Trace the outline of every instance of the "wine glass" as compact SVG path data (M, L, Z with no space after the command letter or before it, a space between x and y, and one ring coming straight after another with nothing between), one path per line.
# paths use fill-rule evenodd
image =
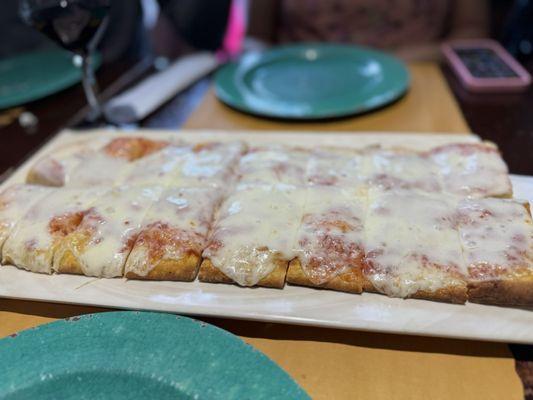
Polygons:
M19 10L22 20L27 24L35 28L64 48L75 53L74 63L82 68L82 82L84 91L91 110L87 116L87 120L94 121L102 115L102 109L96 95L97 91L93 65L94 52L107 24L107 17L110 5L110 0L19 0Z

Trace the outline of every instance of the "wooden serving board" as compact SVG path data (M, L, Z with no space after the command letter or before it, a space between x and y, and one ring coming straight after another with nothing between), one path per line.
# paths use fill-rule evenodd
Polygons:
M157 310L185 314L223 317L373 331L511 342L533 343L533 311L474 304L456 305L411 299L404 300L368 293L357 295L287 285L283 290L260 288L243 288L232 285L174 282L130 281L123 279L105 279L68 275L45 275L23 271L11 266L1 266L0 271L0 297L133 309ZM475 142L480 140L474 135L360 133L356 135L344 133L312 133L264 132L251 134L219 131L144 131L124 132L96 130L76 133L64 131L20 167L2 186L23 181L28 168L40 156L69 143L121 135L141 135L153 138L178 137L189 142L240 140L253 144L277 142L309 147L320 146L358 147L376 144L423 149L450 142ZM533 177L512 176L515 196L533 201Z

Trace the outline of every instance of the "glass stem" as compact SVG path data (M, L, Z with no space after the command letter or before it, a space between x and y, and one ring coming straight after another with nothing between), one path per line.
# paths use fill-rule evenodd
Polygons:
M90 111L87 116L88 121L94 121L101 115L102 109L96 95L97 91L97 86L92 63L92 58L90 53L82 56L82 81L83 87L87 100L90 107Z

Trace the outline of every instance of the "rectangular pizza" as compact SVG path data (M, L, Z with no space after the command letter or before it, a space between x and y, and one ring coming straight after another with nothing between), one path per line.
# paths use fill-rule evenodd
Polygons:
M206 142L197 144L128 136L97 141L79 141L39 160L27 174L27 181L38 185L15 185L0 194L0 250L3 261L31 271L83 274L89 276L152 280L199 281L282 288L285 283L357 293L368 291L404 298L418 298L459 303L469 300L482 303L525 306L533 306L533 231L529 204L511 199L512 191L507 169L496 147L490 143L448 144L424 151L376 146L358 149L326 147L308 148L271 144L250 147L244 142Z

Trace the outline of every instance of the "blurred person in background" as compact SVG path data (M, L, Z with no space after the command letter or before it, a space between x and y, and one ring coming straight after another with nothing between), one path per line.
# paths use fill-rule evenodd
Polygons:
M320 41L345 43L369 46L395 52L400 57L410 60L434 60L440 57L439 45L442 41L451 39L487 37L489 32L489 3L485 0L285 0L271 1L263 0L252 0L251 29L258 31L264 36L270 34L270 39L281 42ZM272 24L270 28L260 24ZM269 21L265 16L271 17Z
M277 0L240 0L248 12L248 30L250 35L270 44L306 41L323 41L365 45L391 51L407 60L435 60L440 57L439 44L448 39L493 37L501 40L510 52L524 61L533 54L533 1L529 0ZM131 54L137 58L148 52L166 55L171 59L195 49L216 50L222 43L232 0L112 0L109 25L100 46L104 62L113 62ZM46 38L23 24L18 18L18 0L4 0L0 17L0 57L51 45Z

